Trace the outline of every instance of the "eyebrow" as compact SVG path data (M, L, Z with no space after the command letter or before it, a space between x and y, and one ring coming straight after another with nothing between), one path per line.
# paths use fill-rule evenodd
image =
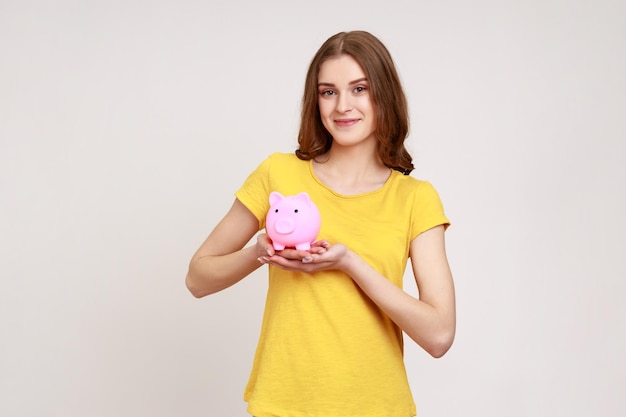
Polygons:
M362 82L366 82L368 81L366 77L364 77L349 82L349 85L352 85L357 84ZM324 86L334 87L335 85L334 83L320 82L319 82L317 86L319 87Z

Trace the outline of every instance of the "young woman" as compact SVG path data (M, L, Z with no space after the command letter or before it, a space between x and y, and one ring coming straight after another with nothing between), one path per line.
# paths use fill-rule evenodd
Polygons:
M442 357L451 346L455 333L455 302L453 281L445 252L444 231L449 224L438 195L430 183L410 177L413 160L403 145L409 130L406 100L392 58L381 41L365 31L338 33L327 40L313 58L306 77L298 149L294 154L273 153L255 169L236 193L235 203L192 258L185 283L193 295L200 298L235 284L262 265L269 265L269 285L262 327L251 376L244 395L250 413L257 417L413 417L416 412L403 361L403 332L434 357ZM306 191L320 210L322 223L319 239L308 251L289 249L275 251L266 233L258 234L255 244L245 245L263 228L272 190L287 196ZM414 297L402 290L403 276L409 258L420 296Z

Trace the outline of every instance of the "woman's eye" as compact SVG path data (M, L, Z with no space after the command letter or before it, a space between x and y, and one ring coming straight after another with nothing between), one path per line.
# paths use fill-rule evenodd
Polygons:
M359 86L354 89L355 94L356 93L361 93L365 91L366 91L366 87L360 86Z
M323 96L330 96L334 94L334 91L330 90L325 90L320 92L320 94Z

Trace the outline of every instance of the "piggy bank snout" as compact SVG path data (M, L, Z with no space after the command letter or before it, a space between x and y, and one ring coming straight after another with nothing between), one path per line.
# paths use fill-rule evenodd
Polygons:
M275 229L277 233L282 234L288 234L293 232L296 224L293 218L281 218L276 221L275 225Z

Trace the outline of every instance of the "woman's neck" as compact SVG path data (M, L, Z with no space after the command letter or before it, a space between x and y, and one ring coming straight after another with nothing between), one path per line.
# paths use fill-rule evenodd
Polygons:
M386 183L392 171L382 163L375 152L365 153L358 149L342 148L333 146L329 152L317 158L312 162L315 175L327 186L336 192L345 195L355 195L374 191L382 187Z

